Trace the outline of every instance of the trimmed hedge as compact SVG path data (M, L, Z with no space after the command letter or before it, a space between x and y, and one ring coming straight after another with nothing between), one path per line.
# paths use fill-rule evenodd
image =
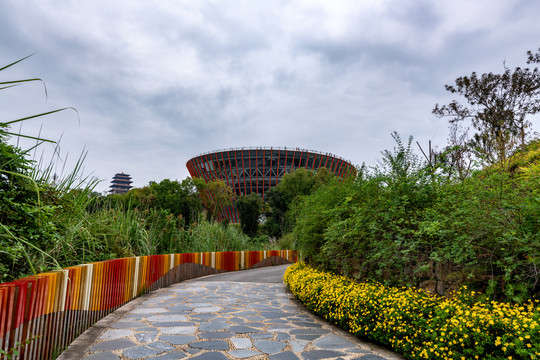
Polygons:
M451 298L430 294L421 289L388 287L378 283L358 283L349 278L317 270L303 263L298 263L289 267L283 279L293 293L310 310L357 336L382 344L411 359L540 359L540 304L538 300L532 300L522 304L511 304L478 299L478 294L463 288Z

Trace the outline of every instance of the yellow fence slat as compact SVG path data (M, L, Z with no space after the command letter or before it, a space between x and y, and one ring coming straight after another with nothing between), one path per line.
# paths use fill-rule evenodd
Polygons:
M295 262L299 254L290 250L273 251L202 252L187 254L175 254L143 256L77 265L60 270L43 273L9 283L0 284L0 350L7 351L16 346L15 341L22 343L30 339L30 343L23 348L20 357L29 360L49 360L56 349L65 347L81 332L85 330L95 322L120 306L152 289L170 285L172 282L208 274L211 268L217 271L230 271L250 268L270 256L280 257L285 261ZM185 263L197 264L195 266L181 267Z

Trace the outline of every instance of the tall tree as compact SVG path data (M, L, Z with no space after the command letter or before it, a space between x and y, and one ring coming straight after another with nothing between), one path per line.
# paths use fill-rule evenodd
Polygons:
M439 117L450 117L450 123L455 124L469 119L476 132L471 138L469 145L477 156L485 162L491 164L499 162L504 163L510 152L525 144L531 125L530 116L540 112L540 73L538 68L531 69L518 67L510 69L503 62L504 72L500 74L489 73L480 75L474 72L469 76L458 77L455 81L455 85L445 85L446 90L453 94L457 94L465 98L467 104L462 104L455 100L446 105L436 105L432 112ZM540 63L540 48L537 53L528 52L527 64Z
M199 178L194 178L193 181L198 190L203 204L207 211L208 219L217 221L221 219L221 213L227 206L231 206L233 202L233 190L222 180L211 181L207 183L203 180Z
M241 196L236 200L235 205L239 213L240 220L240 224L243 232L247 235L253 238L257 233L258 228L259 218L261 214L263 206L263 202L260 196L255 193L250 193L252 194Z
M181 182L165 179L158 183L154 182L150 182L150 188L152 189L155 196L155 202L154 206L162 209L166 209L176 216L182 215L186 225L188 225L195 221L202 208L200 200L197 195L197 190L192 179L188 177Z
M265 193L265 199L271 210L267 214L267 220L265 224L265 230L270 236L279 237L284 233L291 231L296 218L294 211L295 205L299 198L310 194L321 186L335 179L335 175L327 169L323 167L315 171L313 171L302 168L297 169L290 173L285 175L277 187L271 188Z

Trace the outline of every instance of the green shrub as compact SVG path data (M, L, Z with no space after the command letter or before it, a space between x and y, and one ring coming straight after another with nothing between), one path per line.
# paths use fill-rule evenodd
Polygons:
M26 159L24 151L6 143L6 138L0 134L0 282L8 281L27 274L38 272L55 265L53 259L41 250L53 247L56 241L56 225L51 220L54 212L58 207L54 200L49 202L44 196L40 197L40 193L47 194L51 189L42 184L35 182L31 177L32 162Z
M524 170L509 172L508 168L490 167L462 180L453 179L428 167L422 167L404 144L400 143L393 153L386 152L386 164L369 172L364 169L354 183L339 182L322 186L299 202L297 219L293 233L297 239L297 246L310 263L322 269L354 277L359 280L376 280L390 286L411 286L420 287L442 295L466 285L495 299L522 302L540 293L540 183L537 177L520 175L529 173ZM528 169L522 162L513 168Z

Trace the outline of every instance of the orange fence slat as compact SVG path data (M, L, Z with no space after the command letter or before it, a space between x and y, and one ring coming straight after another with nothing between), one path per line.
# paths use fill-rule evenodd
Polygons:
M7 351L18 346L17 343L29 342L21 353L21 358L50 360L55 348L62 348L74 340L74 336L88 328L95 321L105 316L119 306L150 290L184 279L208 274L208 267L221 271L233 271L249 268L269 257L280 257L291 262L297 261L298 255L296 251L286 250L273 250L269 251L244 251L188 253L144 256L118 259L79 265L20 279L13 282L0 284L0 350ZM184 264L196 264L195 267L178 268ZM187 271L184 275L180 275L179 271Z

